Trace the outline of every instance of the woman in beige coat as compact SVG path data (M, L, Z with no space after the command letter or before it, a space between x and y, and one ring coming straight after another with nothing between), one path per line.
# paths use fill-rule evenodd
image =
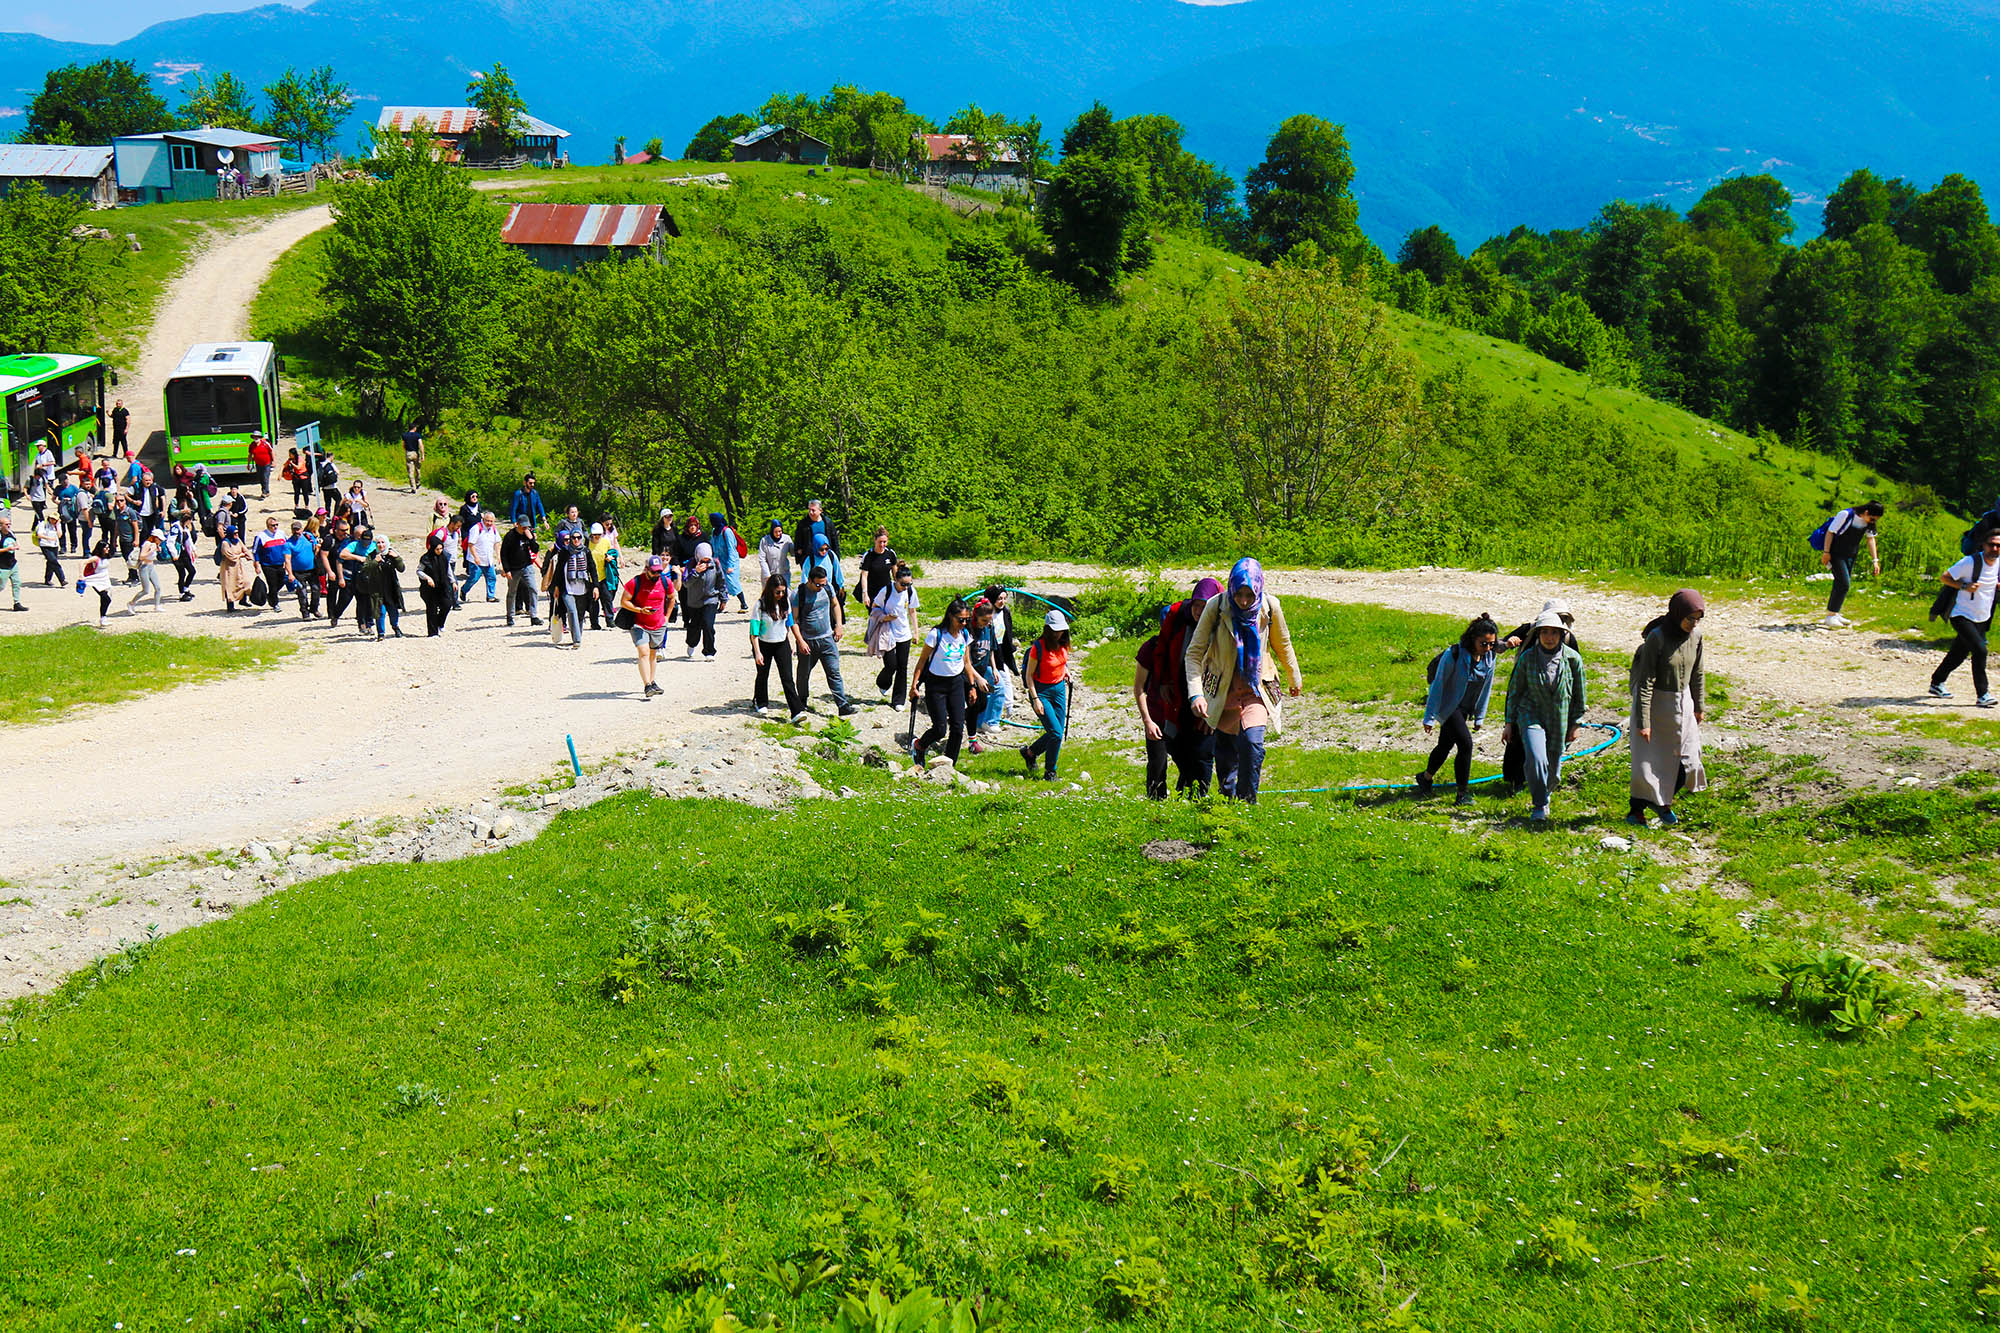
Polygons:
M1695 590L1685 589L1674 594L1664 615L1649 624L1632 661L1630 733L1631 771L1629 823L1644 827L1647 807L1657 810L1663 826L1679 822L1671 805L1680 790L1701 791L1706 787L1699 726L1704 717L1704 664L1700 623L1705 615L1705 600Z
M225 609L232 612L240 605L247 603L251 588L258 581L255 562L248 549L239 538L236 529L232 526L224 528L219 550L221 557L218 580L225 600Z
M1281 702L1277 666L1282 663L1289 677L1289 692L1294 698L1302 692L1302 679L1278 597L1265 593L1262 567L1255 559L1243 558L1232 569L1225 594L1210 599L1188 643L1183 662L1190 705L1199 719L1215 727L1215 763L1218 787L1223 796L1256 803L1267 736L1277 736L1281 726Z

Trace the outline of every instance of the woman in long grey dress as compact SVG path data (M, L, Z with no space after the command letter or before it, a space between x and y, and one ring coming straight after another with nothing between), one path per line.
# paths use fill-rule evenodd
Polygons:
M1695 590L1684 589L1674 594L1665 613L1647 626L1631 667L1631 709L1628 742L1631 750L1630 823L1644 827L1648 807L1658 811L1663 826L1679 822L1671 805L1680 791L1702 791L1707 784L1701 756L1700 724L1704 718L1704 672L1701 621L1705 615L1705 599Z

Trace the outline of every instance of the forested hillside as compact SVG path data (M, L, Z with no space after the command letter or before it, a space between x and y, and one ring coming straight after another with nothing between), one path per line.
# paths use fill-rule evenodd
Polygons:
M735 164L727 191L658 184L668 169L599 170L532 193L557 202L666 201L682 229L665 265L596 266L579 278L523 270L495 245L469 251L455 281L498 293L507 317L467 330L444 360L363 358L370 333L314 292L327 273L360 274L381 234L344 225L328 242L338 259L303 250L278 275L257 319L312 377L298 404L348 433L386 435L396 423L361 419L361 396L335 397L356 366L380 365L373 390L396 414L429 393L450 406L435 437L440 482L497 486L515 463L539 457L562 485L643 511L656 501L718 503L753 523L823 492L848 525L891 524L903 549L965 554L1034 551L1130 561L1251 549L1277 560L1317 563L1467 563L1722 574L1803 568L1804 534L1838 495L1895 490L1859 468L1823 468L1772 441L1758 442L1499 343L1399 315L1374 300L1381 278L1302 249L1275 271L1172 229L1147 230L1153 259L1110 300L1088 300L1054 276L1041 227L1017 206L961 216L914 192L864 173ZM1289 392L1339 406L1290 435L1243 388L1289 377ZM1884 528L1891 561L1915 569L1936 556L1942 528L1901 520ZM377 192L383 207L419 179L420 165ZM1367 405L1368 431L1341 430L1342 415ZM498 217L474 199L465 216Z

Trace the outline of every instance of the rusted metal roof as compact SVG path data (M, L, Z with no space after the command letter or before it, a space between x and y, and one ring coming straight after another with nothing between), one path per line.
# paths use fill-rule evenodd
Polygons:
M472 133L482 121L482 113L475 107L430 107L384 106L378 117L377 128L385 130L405 131L420 119L428 123L434 133L444 136L460 136ZM569 132L531 115L522 114L521 134L532 137L567 138Z
M93 179L101 175L110 166L113 150L109 147L79 147L56 145L26 145L0 144L0 178L24 178Z
M955 160L971 162L976 160L970 135L927 134L921 136L930 160L941 162ZM1019 158L1012 144L994 144L996 151L985 159L986 165L1018 163Z
M578 247L582 248L635 247L648 245L663 227L668 235L678 235L678 229L660 204L598 205L518 204L510 206L503 228L503 240L510 244Z

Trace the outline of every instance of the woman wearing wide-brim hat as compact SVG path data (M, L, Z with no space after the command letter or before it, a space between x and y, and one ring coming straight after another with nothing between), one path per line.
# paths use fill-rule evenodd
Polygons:
M1577 734L1584 705L1580 682L1583 674L1580 654L1565 641L1566 628L1559 613L1545 610L1532 624L1530 638L1517 655L1510 677L1506 696L1503 744L1517 736L1522 741L1526 780L1532 799L1531 820L1539 826L1548 823L1551 792L1557 783L1565 747Z

